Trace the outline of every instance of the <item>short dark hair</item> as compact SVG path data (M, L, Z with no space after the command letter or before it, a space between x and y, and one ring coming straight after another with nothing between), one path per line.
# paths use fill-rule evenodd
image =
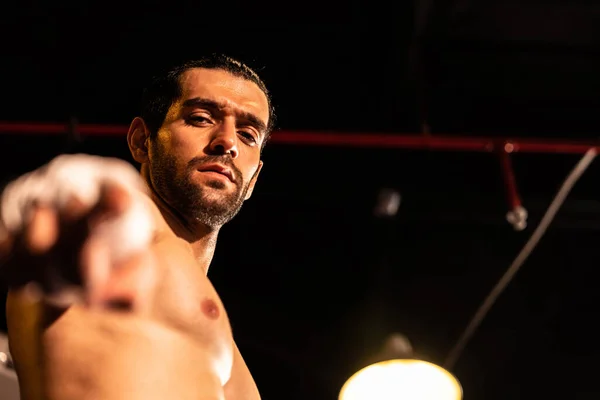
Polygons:
M182 91L180 79L182 74L191 69L198 68L225 70L231 74L253 82L261 89L267 98L269 109L269 119L263 147L274 127L275 117L270 94L265 85L257 73L244 63L222 54L215 54L195 60L187 61L169 68L152 78L148 86L143 90L141 109L141 115L147 126L153 138L164 122L167 113L172 104L182 96Z

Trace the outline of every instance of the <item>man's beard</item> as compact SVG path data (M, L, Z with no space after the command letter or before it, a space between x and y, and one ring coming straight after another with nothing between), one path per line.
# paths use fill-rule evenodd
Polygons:
M207 156L195 158L189 161L183 171L178 171L177 164L175 157L160 148L160 153L156 153L149 165L150 179L159 196L187 220L201 223L211 228L218 228L231 220L238 213L242 206L249 187L249 182L244 185L242 173L234 165L229 156ZM228 167L233 171L235 179L235 188L233 192L225 191L227 185L219 180L213 180L207 181L204 187L193 181L192 175L197 172L199 166L208 163L218 163ZM218 192L215 196L207 191L213 191ZM223 194L219 195L220 190Z

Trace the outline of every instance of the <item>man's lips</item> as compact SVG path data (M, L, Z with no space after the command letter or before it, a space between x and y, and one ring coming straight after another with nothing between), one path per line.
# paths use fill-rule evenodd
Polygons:
M235 183L235 178L232 170L220 164L206 164L198 167L197 170L201 172L213 172L218 173L227 177L230 181Z

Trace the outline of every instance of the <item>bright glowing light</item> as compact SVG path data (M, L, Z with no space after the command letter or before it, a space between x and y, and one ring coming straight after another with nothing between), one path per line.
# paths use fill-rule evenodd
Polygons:
M338 400L462 400L462 388L454 376L444 369L434 364L425 361L410 359L394 359L373 364L364 368L353 375L342 388Z

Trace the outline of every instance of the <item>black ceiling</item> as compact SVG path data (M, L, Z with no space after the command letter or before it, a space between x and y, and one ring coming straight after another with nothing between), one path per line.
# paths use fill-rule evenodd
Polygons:
M594 140L600 124L600 5L590 1L432 1L387 3L380 0L330 3L311 0L292 4L190 2L82 3L67 5L27 3L2 7L0 29L3 52L0 81L3 93L0 121L64 121L73 116L85 123L126 124L135 113L143 81L155 66L206 52L219 51L241 58L260 69L275 98L281 129L417 133L425 117L434 134L564 138ZM497 159L488 154L444 153L274 145L265 151L265 168L255 195L236 219L224 229L210 275L227 305L236 337L266 399L334 399L343 381L393 330L407 334L419 352L440 363L479 304L521 248L577 156L517 155L514 161L518 183L532 226L523 232L513 232L504 219L506 205ZM600 223L599 167L591 165L546 236L470 342L454 371L463 384L466 399L597 398L600 392L594 383L596 358L594 318L598 300L593 279ZM88 138L76 143L60 137L0 135L1 165L4 179L33 168L61 151L83 151L128 158L123 138ZM403 198L398 217L387 222L373 218L371 211L381 187L398 188Z

